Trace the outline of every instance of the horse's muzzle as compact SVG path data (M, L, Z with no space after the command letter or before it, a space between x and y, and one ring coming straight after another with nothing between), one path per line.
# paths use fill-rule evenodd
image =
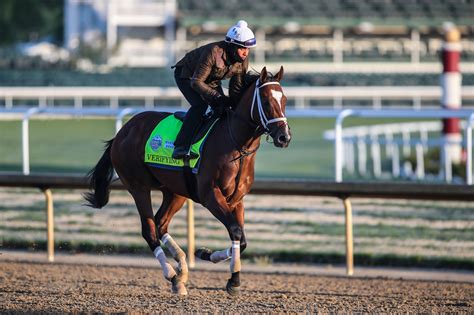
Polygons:
M270 133L273 139L274 145L277 147L284 148L288 147L289 144L291 140L291 133L287 123L284 123L279 125L275 131L275 132Z

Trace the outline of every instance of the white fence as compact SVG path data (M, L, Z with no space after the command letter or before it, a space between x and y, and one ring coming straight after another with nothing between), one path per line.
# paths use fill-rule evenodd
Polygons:
M472 127L474 124L474 110L425 110L421 111L407 110L357 110L353 109L337 110L325 110L307 109L305 110L287 109L287 117L335 118L335 130L333 136L335 144L334 155L335 153L335 182L343 182L343 167L347 164L344 159L349 151L344 148L344 143L343 122L347 117L378 118L408 118L425 119L458 118L466 120L465 139L461 144L465 146L467 154L466 171L466 180L467 184L472 185ZM35 107L23 112L18 110L8 110L0 112L0 118L7 119L22 119L22 142L23 172L26 176L30 173L29 160L29 120L35 115L47 115L50 117L58 117L62 116L70 117L103 116L115 117L117 131L121 128L123 118L128 115L132 115L147 109L139 108L127 108L121 109L99 108L78 109L66 108L41 108ZM393 150L400 144L394 141L389 142ZM449 159L444 166L445 172L449 173ZM416 148L422 148L422 142L415 142ZM160 107L160 110L169 111L174 108L168 108ZM374 144L380 144L380 140L374 139ZM449 143L443 143L443 145L449 145Z
M175 87L0 87L0 110L2 102L5 109L13 109L26 100L33 100L39 108L51 107L58 101L72 100L74 109L83 109L85 100L107 100L110 109L119 109L121 100L137 100L142 101L144 107L150 109L154 107L155 101L174 100L183 107L187 106L180 91ZM411 108L418 109L430 107L439 107L442 92L440 86L398 86L394 87L380 86L365 87L351 86L345 87L285 87L285 94L291 103L298 109L312 108L311 101L328 101L333 103L328 107L335 109L341 109L348 106L343 103L350 101L361 100L370 102L373 109L385 108L383 101L411 102ZM474 86L464 86L461 91L461 98L464 103L474 104ZM421 105L429 101L430 105Z
M462 140L456 141L447 141L442 138L442 121L423 121L421 122L414 122L359 126L344 128L342 137L344 146L343 167L351 175L356 173L362 176L367 176L369 172L367 168L368 164L372 166L372 173L375 178L410 178L422 180L429 175L432 179L443 180L449 182L453 181L451 156L446 149L451 145L459 146L463 144ZM439 148L441 156L438 174L427 174L424 162L424 155L433 147ZM391 160L391 171L387 174L382 168L382 152L385 152L385 160ZM330 142L335 140L335 130L326 130L323 137ZM410 161L403 161L404 158L409 158L412 151L415 151L416 167L415 171ZM465 131L466 123L462 121L461 126ZM432 138L429 137L432 132Z
M343 133L342 123L347 117L374 118L405 118L428 119L435 118L439 119L446 118L455 118L466 119L465 140L460 143L466 148L467 157L466 166L466 183L472 186L472 128L474 124L474 111L470 110L425 110L421 111L405 110L385 110L381 111L375 110L361 110L345 109L338 113L336 120L334 135L335 147L335 178L336 182L342 182L343 178L344 157L347 153L344 148ZM450 165L449 154L444 153L444 170L445 174L451 174ZM428 145L427 141L423 142L415 142L418 155L422 154L423 144ZM444 146L443 148L452 144L459 145L459 143L455 143L443 141L437 141L436 144ZM401 143L394 140L390 140L386 142L394 148ZM381 142L377 139L371 139L376 144L375 149L379 151L378 144ZM447 175L445 180L450 181L450 179ZM422 159L418 156L417 158L421 163ZM374 154L379 156L379 153ZM445 152L448 150L442 150Z

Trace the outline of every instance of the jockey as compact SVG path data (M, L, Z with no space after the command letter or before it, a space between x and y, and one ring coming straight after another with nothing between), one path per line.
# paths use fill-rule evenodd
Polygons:
M207 44L188 52L175 66L174 76L178 87L191 106L186 114L183 125L175 141L175 147L172 155L173 159L193 158L197 155L190 150L192 138L199 127L209 104L214 111L221 112L235 105L237 100L235 98L241 91L245 74L248 68L248 57L250 48L256 46L256 40L254 34L245 21L241 20L229 29L224 40ZM221 84L221 80L230 79L229 88L229 97L224 94Z

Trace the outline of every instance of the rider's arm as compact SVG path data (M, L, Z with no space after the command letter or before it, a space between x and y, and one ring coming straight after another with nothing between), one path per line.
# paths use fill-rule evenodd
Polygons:
M248 67L248 59L247 59L242 63L242 67L241 72L238 73L231 78L229 84L229 95L233 106L236 106L241 95L243 86L244 84L244 77L247 71Z
M209 87L205 82L209 76L211 72L212 68L215 63L215 59L213 55L213 50L209 50L211 51L206 51L201 54L197 67L191 79L191 87L199 93L206 101L211 102L220 94L217 91Z

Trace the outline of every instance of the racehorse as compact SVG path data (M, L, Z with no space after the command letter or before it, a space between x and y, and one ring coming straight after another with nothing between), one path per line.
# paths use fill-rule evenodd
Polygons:
M226 291L233 296L239 294L241 265L239 256L245 249L247 244L244 232L244 209L243 198L250 190L254 180L255 153L260 146L260 137L264 134L271 135L275 147L287 147L291 139L291 135L285 114L286 98L280 84L283 73L283 66L273 77L264 67L260 74L254 75L244 88L237 106L215 124L204 145L199 171L195 176L195 189L194 198L210 211L227 229L231 242L231 248L213 252L206 248L197 249L195 256L215 263L230 259L231 278L227 282ZM185 254L168 232L168 224L187 199L194 196L188 190L182 171L158 168L147 165L144 161L145 142L158 122L170 115L170 113L149 111L137 114L128 121L112 140L107 142L103 155L89 174L91 191L83 195L91 207L101 208L108 203L111 184L115 170L123 184L133 197L141 219L142 235L160 263L166 280L171 282L173 292L182 295L188 294L185 285L188 278L188 268ZM154 216L151 200L151 190L161 190L163 196L161 206ZM160 240L169 251L178 264L177 271L168 263L160 244Z

